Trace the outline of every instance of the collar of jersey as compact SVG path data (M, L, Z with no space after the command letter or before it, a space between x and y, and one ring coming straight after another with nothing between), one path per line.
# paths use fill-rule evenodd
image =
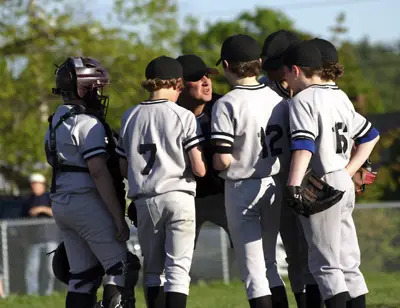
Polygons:
M267 86L268 85L260 83L262 84L256 85L238 85L234 87L234 89L238 89L251 90L256 90L267 87Z
M290 97L290 91L282 86L281 82L275 81L276 85L282 93L283 93L287 96Z
M147 105L156 104L168 102L168 100L166 99L157 99L155 100L147 100L140 103L143 105Z
M339 87L335 84L313 84L308 87L313 87L325 89L339 89Z

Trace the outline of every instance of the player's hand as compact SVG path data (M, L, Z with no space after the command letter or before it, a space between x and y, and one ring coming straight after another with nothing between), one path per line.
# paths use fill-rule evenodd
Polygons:
M122 221L117 223L117 228L116 239L121 242L125 242L129 239L130 235L130 231L128 225L125 220L124 218Z

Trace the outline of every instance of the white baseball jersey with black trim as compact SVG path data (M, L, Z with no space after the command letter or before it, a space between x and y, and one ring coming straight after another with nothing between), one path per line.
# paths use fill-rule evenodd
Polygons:
M129 198L149 197L173 191L184 191L195 195L196 183L191 168L187 152L204 140L193 113L168 100L147 100L127 110L122 118L120 135L116 151L120 155L128 160L128 176L129 190L128 194Z
M56 147L58 156L58 160L60 164L87 168L86 160L97 155L107 154L106 149L106 136L103 124L94 116L86 114L76 114L66 119L56 130ZM81 172L57 172L56 179L56 194L71 193L83 193L96 188L92 178L89 173ZM52 126L54 127L63 115L71 111L74 105L61 105L56 111L52 119ZM49 147L49 131L48 129L45 136L46 147ZM51 164L51 157L48 155L47 160ZM49 154L49 148L45 152Z
M230 166L219 175L225 179L234 180L254 178L263 178L277 174L288 165L289 146L288 133L289 128L288 115L288 102L264 84L253 86L237 86L221 98L214 104L212 114L212 139L232 144L232 160Z
M357 143L362 143L367 142L375 138L379 133L364 117L355 111L354 107L346 94L335 85L312 85L294 96L289 104L290 125L291 137L291 150L308 150L314 153L311 160L311 167L316 173L321 175L343 169L348 163L350 158L353 141Z

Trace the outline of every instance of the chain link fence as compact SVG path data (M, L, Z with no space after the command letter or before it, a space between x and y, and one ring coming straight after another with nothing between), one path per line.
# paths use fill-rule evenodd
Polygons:
M53 278L50 268L52 255L46 257L46 252L53 250L61 240L61 235L53 219L11 219L9 220L0 220L0 255L1 275L5 294L14 293L24 294L29 293L48 294L55 290L62 290L67 287ZM357 204L354 214L362 256L362 271L400 271L400 252L398 248L400 244L400 201L390 203L364 204ZM206 223L202 228L194 255L191 273L192 282L203 280L223 280L226 284L232 279L236 279L240 277L235 255L227 235L221 228ZM278 268L283 276L287 274L286 256L280 239L278 239L277 256ZM136 229L132 226L130 239L128 243L128 249L141 257L140 245L137 238Z

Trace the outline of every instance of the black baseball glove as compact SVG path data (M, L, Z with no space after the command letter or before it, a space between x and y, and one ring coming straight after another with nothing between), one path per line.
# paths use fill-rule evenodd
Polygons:
M323 211L328 209L342 199L344 192L337 190L319 178L310 170L306 175L301 186L286 186L285 196L287 205L295 210L297 213L306 217Z

